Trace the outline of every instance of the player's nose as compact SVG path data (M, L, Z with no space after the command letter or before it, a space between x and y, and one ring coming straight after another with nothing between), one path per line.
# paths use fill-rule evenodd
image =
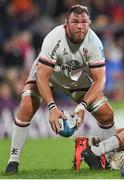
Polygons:
M81 22L78 23L78 27L80 30L83 26Z

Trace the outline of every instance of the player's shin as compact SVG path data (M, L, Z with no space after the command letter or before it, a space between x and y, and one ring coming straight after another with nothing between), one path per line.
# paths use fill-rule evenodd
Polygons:
M13 126L12 139L11 144L10 157L9 162L12 161L20 163L19 162L19 157L23 146L26 138L27 136L28 130L30 123L31 122L23 122L16 118L14 122L13 121Z
M91 146L91 149L92 151L96 156L100 156L106 153L110 152L114 150L117 150L120 146L120 140L118 136L116 135L114 136L113 136L105 140L100 142L97 146Z
M107 125L103 125L98 122L97 123L99 127L99 132L100 132L98 136L99 136L100 140L103 140L108 138L116 134L116 130L114 124L114 122L111 123Z

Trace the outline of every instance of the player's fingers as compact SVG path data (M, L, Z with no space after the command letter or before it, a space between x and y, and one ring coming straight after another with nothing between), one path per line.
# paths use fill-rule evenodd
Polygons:
M58 120L53 122L53 126L57 135L58 131L59 133L59 125Z
M78 119L81 121L83 118L83 114L84 112L82 110L77 113L78 115Z
M65 114L63 113L62 112L61 117L66 120L67 120L67 118Z
M81 121L82 122L80 117L79 117L76 123L77 130L81 125Z
M56 126L54 122L50 122L52 128L55 133L57 134L57 131Z
M57 134L59 131L59 122L57 121L55 121L55 126Z

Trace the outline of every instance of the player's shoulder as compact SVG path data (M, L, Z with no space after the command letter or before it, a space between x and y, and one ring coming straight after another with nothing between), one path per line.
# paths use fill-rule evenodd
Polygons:
M93 42L93 44L96 43L101 43L101 41L97 34L90 28L89 27L88 34L88 39L92 45Z
M65 33L64 26L62 25L58 25L60 26L57 26L52 30L48 33L44 40L46 40L50 42L55 42L59 40L63 37Z

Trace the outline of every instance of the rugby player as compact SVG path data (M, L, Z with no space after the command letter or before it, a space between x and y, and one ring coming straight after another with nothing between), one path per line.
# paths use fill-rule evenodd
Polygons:
M99 169L103 169L101 157L106 154L108 153L109 155L111 152L115 152L114 157L115 158L111 159L112 163L111 162L112 169L115 168L115 169L119 167L120 169L124 162L124 128L119 128L121 129L117 129L117 134L110 137L100 142L99 142L95 145L88 146L85 150L81 152L81 156L84 160L89 166L90 169L94 169L98 170Z
M45 102L48 106L49 112L49 120L51 127L56 134L59 130L58 119L61 116L66 118L61 110L57 107L52 93L55 88L60 91L64 92L65 94L70 96L77 104L75 108L74 113L78 114L77 129L78 129L83 121L85 111L88 110L95 118L99 125L101 129L101 135L106 138L111 135L115 134L115 129L113 119L113 111L107 100L107 99L104 95L104 89L106 78L106 73L104 51L102 43L94 31L89 27L91 22L89 12L87 7L79 5L75 5L70 8L67 13L66 19L64 24L56 27L46 36L43 42L41 50L38 56L34 62L28 78L24 87L20 104L16 115L14 120L10 156L6 170L6 173L16 173L18 170L20 153L24 144L27 134L30 123L32 118L39 107L41 102Z

